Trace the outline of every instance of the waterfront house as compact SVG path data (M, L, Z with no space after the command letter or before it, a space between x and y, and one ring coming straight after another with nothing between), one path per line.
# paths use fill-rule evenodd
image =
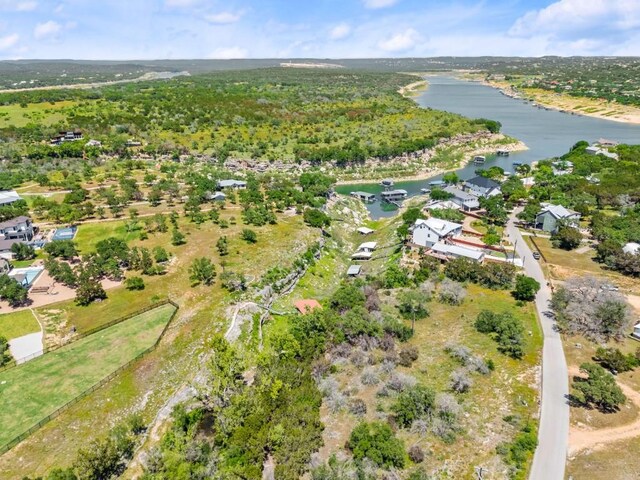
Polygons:
M222 190L225 189L245 189L247 185L245 181L243 181L232 179L227 179L225 180L220 180L218 183L218 189Z
M479 202L478 197L462 190L454 186L448 186L442 190L454 196L450 199L459 206L458 207L466 211L477 210L480 206Z
M487 198L501 194L500 185L499 183L489 178L481 176L477 176L468 180L463 183L463 190L478 197L485 197Z
M13 190L7 190L5 191L0 191L0 206L7 206L23 199Z
M467 258L480 263L484 262L485 255L484 251L475 248L465 247L458 245L450 244L443 242L438 242L432 246L432 252L450 259L461 258Z
M21 216L0 223L0 236L6 240L12 240L29 241L33 239L34 233L34 226L29 217Z
M562 222L573 227L577 227L579 223L580 217L579 213L568 209L560 205L555 205L548 203L541 203L542 209L536 217L535 224L535 228L548 232L553 233L557 230L558 223Z
M617 160L619 155L611 152L605 148L603 148L596 144L586 147L585 152L590 155L602 155L609 158Z
M426 220L418 219L413 226L411 230L412 234L412 243L419 246L426 247L431 247L435 244L445 239L460 235L462 232L462 225L433 217Z

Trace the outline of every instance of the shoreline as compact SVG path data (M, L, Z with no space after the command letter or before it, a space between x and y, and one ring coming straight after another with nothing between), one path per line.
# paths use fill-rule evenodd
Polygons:
M523 91L528 94L528 98L533 98L534 102L544 109L550 110L571 115L576 115L627 124L636 125L640 125L640 109L635 113L623 113L615 115L604 115L608 112L586 112L571 105L557 104L544 97L539 94ZM472 82L477 82L500 91L504 95L516 100L526 101L527 97L521 96L521 92L513 89L509 85L504 85L498 82L493 82L482 79L476 79L460 76L461 79ZM593 108L605 108L612 110L616 108L626 108L618 104L608 102L604 105L601 104L593 105ZM590 99L581 97L575 97L575 101L590 102L594 101ZM557 94L559 101L569 101L570 97L566 97L561 94ZM537 107L530 105L534 108Z
M404 86L400 88L397 92L401 95L406 98L411 98L416 96L420 93L424 91L428 88L428 82L424 79L420 80Z

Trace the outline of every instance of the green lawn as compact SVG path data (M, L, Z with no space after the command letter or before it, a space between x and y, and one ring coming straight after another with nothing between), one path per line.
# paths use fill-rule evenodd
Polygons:
M0 315L0 335L10 340L21 336L40 331L40 326L33 313L29 310L23 310L21 311Z
M58 350L0 374L0 445L10 441L50 414L88 389L151 346L156 341L175 309L172 305L165 305L80 340Z
M99 241L104 240L110 237L116 237L128 241L136 239L140 236L138 231L131 232L127 232L124 220L85 224L80 226L74 239L80 252L84 254L91 252Z

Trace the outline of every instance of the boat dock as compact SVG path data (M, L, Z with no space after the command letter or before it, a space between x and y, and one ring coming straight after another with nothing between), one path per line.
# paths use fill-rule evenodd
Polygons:
M376 197L375 194L367 192L360 191L356 191L350 193L351 196L360 200L366 203L372 203L376 201Z
M381 199L386 202L393 203L404 200L408 196L408 192L405 190L399 189L397 190L392 190L386 191L381 193Z

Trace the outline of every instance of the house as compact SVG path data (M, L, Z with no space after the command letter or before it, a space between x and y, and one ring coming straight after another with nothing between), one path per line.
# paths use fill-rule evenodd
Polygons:
M631 242L624 245L623 249L623 253L636 255L640 254L640 244L639 244L635 242Z
M142 143L133 139L130 139L126 141L126 147L138 147L142 146Z
M366 192L359 191L355 191L350 193L351 196L365 202L366 203L371 203L375 202L376 198L375 194Z
M590 146L585 149L585 152L590 155L602 155L609 158L617 160L619 156L615 153L610 152L605 148L600 147L596 144Z
M11 250L12 245L18 243L23 243L19 240L13 239L12 240L4 239L0 239L0 257L4 258L9 259L13 258L13 254Z
M572 226L577 227L580 219L580 214L576 212L559 205L555 205L548 203L541 203L542 209L536 217L535 224L535 228L552 233L557 230L557 225L559 221L564 222Z
M361 269L362 269L361 265L352 265L348 268L347 272L347 276L351 277L355 277L359 275L361 273Z
M304 299L302 300L296 301L294 305L297 310L303 315L311 312L314 310L322 308L320 304L317 300L313 299Z
M361 260L366 260L371 259L374 252L377 246L377 242L365 242L359 246L356 252L352 255L352 259Z
M466 211L475 210L480 208L478 197L462 190L454 186L449 186L443 189L446 192L452 195L451 201L458 205L458 207Z
M427 204L423 209L427 211L432 210L437 210L452 209L457 210L460 206L454 202L450 200L443 200L441 201L432 201Z
M0 191L0 206L6 206L21 200L23 199L15 191L11 190L5 191Z
M426 247L431 247L444 239L456 236L462 234L462 225L433 217L426 220L418 219L412 227L412 243L419 246Z
M374 230L366 227L361 227L357 229L357 232L364 236L370 235L370 234L374 233Z
M29 241L33 239L34 233L34 227L29 217L21 216L10 220L0 223L0 237L4 237L5 240L14 240Z
M574 166L572 162L568 161L564 161L556 161L552 163L552 171L556 176L565 175L572 173Z
M247 185L245 181L243 181L232 179L229 179L225 180L220 180L218 183L218 188L221 190L228 188L231 189L245 189Z
M65 142L81 140L83 139L83 135L81 130L74 130L72 131L62 131L52 138L50 142L51 145L59 145Z
M432 246L432 251L436 253L452 259L457 258L467 258L480 263L484 262L485 254L482 250L473 248L465 247L458 245L448 244L444 242L438 242Z
M477 176L468 180L463 183L463 190L476 196L477 197L486 197L486 198L499 195L501 192L499 183L489 178L481 176Z

